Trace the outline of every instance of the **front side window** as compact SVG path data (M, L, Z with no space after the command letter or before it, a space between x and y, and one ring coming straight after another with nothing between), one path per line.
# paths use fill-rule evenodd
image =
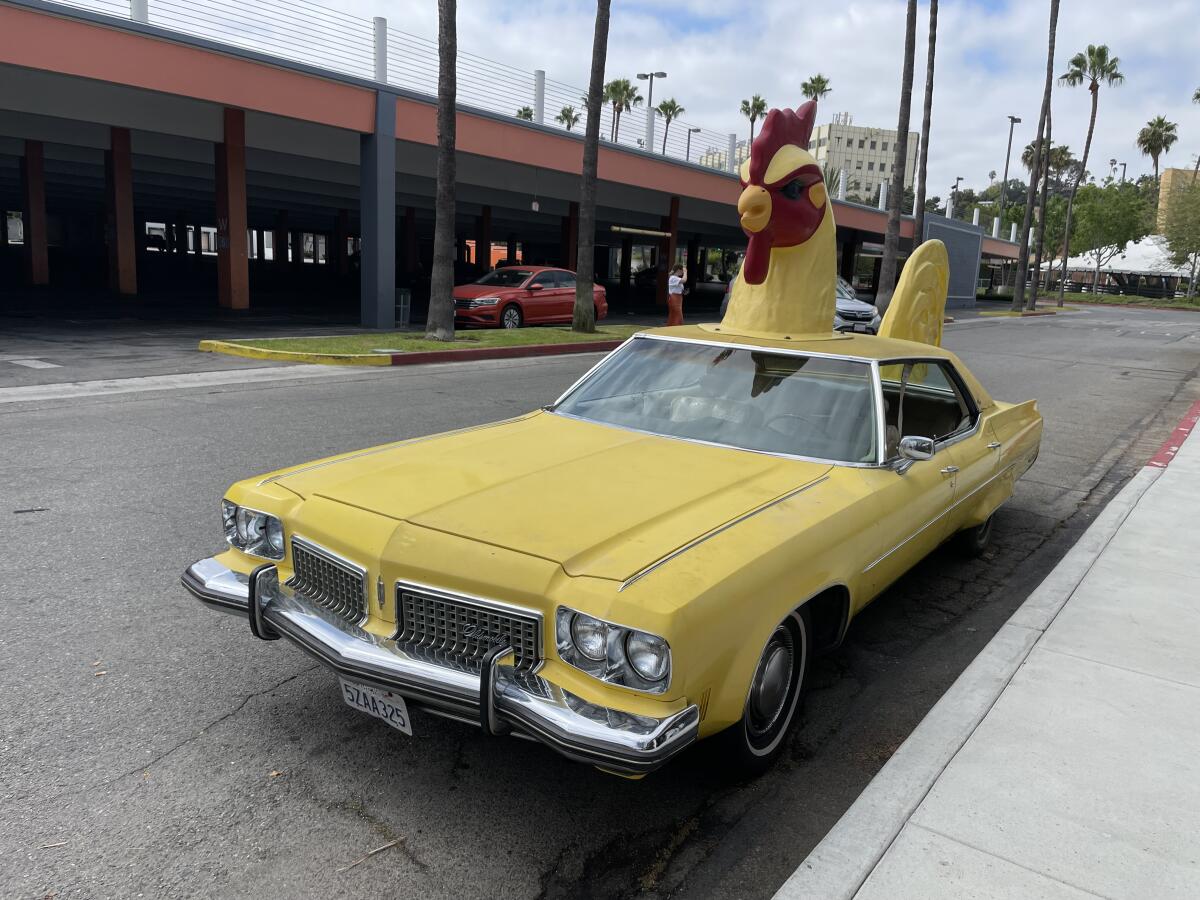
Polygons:
M876 463L877 423L870 365L864 362L838 358L813 357L709 344L638 338L628 343L558 404L553 411L589 421L670 437L703 441L753 451L785 454L848 463Z
M973 428L979 414L947 362L911 360L881 364L880 371L885 410L886 458L897 456L899 439L905 436L922 436L943 443Z
M543 272L529 281L531 286L535 284L541 285L545 289L550 289L556 287L556 273L552 272Z

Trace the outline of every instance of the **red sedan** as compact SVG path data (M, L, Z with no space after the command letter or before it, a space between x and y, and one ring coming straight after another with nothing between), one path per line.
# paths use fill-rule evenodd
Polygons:
M493 327L516 328L524 324L572 322L576 288L576 273L564 269L538 266L510 266L493 270L474 283L454 287L455 327L470 325ZM607 314L606 289L597 285L592 287L596 321L604 319Z

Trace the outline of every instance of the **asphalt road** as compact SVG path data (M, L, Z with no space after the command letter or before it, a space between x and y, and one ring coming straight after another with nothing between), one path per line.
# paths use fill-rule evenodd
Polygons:
M119 394L88 379L120 377L122 364L88 363L88 377L45 387L9 378L0 359L0 611L0 897L246 896L353 897L368 894L429 897L768 897L825 833L946 688L1200 394L1200 314L1089 309L1051 319L975 320L948 328L946 339L999 399L1038 398L1047 423L1041 457L997 520L994 551L971 563L938 551L857 618L843 647L816 663L804 712L781 766L754 783L731 783L702 745L668 768L638 783L605 776L524 741L485 738L475 729L417 713L411 739L344 706L333 677L292 646L254 641L242 621L202 609L177 583L186 564L219 549L218 499L229 483L246 475L373 443L504 417L549 401L595 359L582 357L385 370L287 369L247 365L191 376L164 373ZM399 842L363 861L368 850Z

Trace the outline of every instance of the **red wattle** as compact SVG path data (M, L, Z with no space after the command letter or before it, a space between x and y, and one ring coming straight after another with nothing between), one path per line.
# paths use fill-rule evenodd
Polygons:
M769 265L771 249L771 240L769 236L761 232L749 236L747 251L744 260L742 271L742 277L745 282L756 285L763 283L767 276Z

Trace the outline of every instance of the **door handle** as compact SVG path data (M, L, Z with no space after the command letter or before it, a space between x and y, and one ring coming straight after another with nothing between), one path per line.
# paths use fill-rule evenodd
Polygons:
M942 474L947 475L954 474L959 471L959 467L955 466L947 466L940 470Z
M987 448L993 450L998 449L1002 446L1001 442L993 441L987 445Z

